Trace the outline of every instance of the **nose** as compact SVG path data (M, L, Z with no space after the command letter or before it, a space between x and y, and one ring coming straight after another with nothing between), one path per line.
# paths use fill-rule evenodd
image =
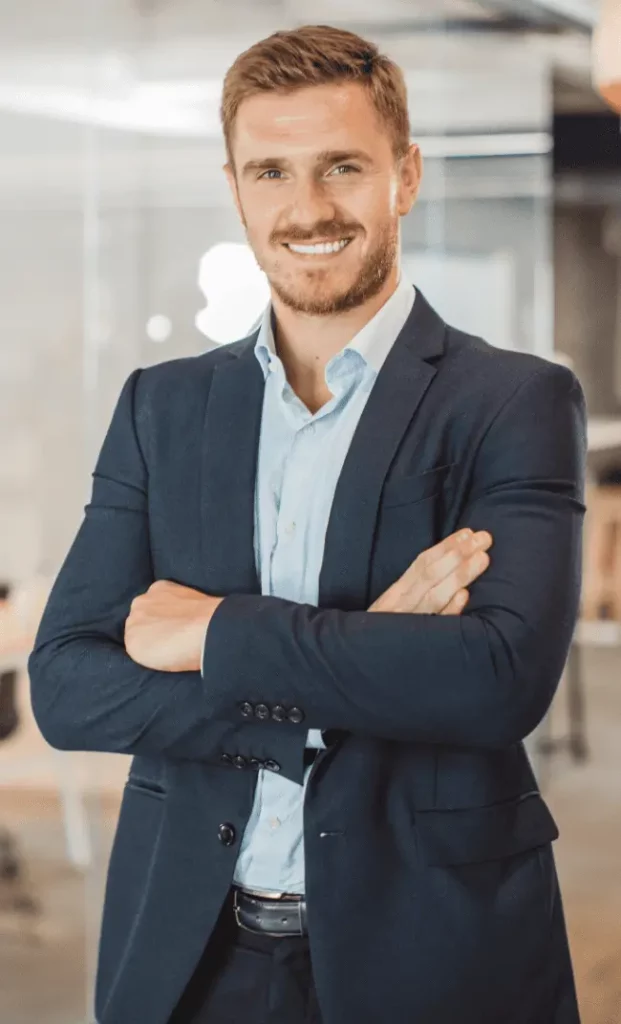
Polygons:
M294 224L300 229L312 231L315 225L321 222L335 220L335 209L334 204L322 182L310 177L298 179L287 214L287 219L290 224Z

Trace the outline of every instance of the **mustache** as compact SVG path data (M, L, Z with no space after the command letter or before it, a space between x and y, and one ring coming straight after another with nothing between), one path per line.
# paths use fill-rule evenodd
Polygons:
M297 226L291 226L285 231L273 232L269 239L272 244L300 243L312 241L318 238L327 242L337 242L344 238L350 238L359 232L361 225L330 220L328 221L318 222L310 229Z

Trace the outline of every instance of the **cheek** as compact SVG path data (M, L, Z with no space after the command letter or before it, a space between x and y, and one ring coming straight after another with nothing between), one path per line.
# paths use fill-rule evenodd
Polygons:
M273 229L274 221L274 207L273 196L271 200L264 194L258 194L252 191L246 192L240 196L240 211L244 225L248 231L259 239L262 235L267 234Z
M370 181L365 187L357 189L355 194L344 196L341 206L345 214L349 214L349 218L357 221L364 226L368 234L372 235L385 229L386 222L397 217L399 199L397 182L383 180L381 181Z
M395 215L398 213L400 206L400 192L398 183L395 181L391 183L389 195L389 210L391 215Z

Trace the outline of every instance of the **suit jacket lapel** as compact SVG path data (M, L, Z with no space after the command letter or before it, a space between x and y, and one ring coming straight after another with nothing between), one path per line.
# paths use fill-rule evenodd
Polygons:
M336 490L327 532L319 589L319 606L349 610L367 608L371 557L375 527L384 480L403 437L436 371L431 362L443 354L446 325L418 291L411 314L379 374L354 435Z
M201 478L203 564L209 591L217 596L235 593L260 593L260 586L256 571L254 548L254 515L255 483L264 389L263 373L254 353L256 334L215 368L208 399L203 435Z
M384 480L404 435L436 371L433 362L443 354L446 325L418 291L412 312L379 374L357 428L337 486L328 527L319 586L319 606L358 610L367 606L369 575L375 526ZM265 381L254 351L256 333L215 368L208 400L204 427L201 481L203 562L208 590L213 594L260 593L254 554L254 518L255 484Z

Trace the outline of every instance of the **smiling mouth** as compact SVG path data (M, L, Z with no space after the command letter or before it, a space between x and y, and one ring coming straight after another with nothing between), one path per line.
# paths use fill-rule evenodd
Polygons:
M322 242L313 244L291 243L284 243L285 247L294 253L305 256L330 255L338 253L348 246L352 239L350 238L345 238L340 240L331 242Z

